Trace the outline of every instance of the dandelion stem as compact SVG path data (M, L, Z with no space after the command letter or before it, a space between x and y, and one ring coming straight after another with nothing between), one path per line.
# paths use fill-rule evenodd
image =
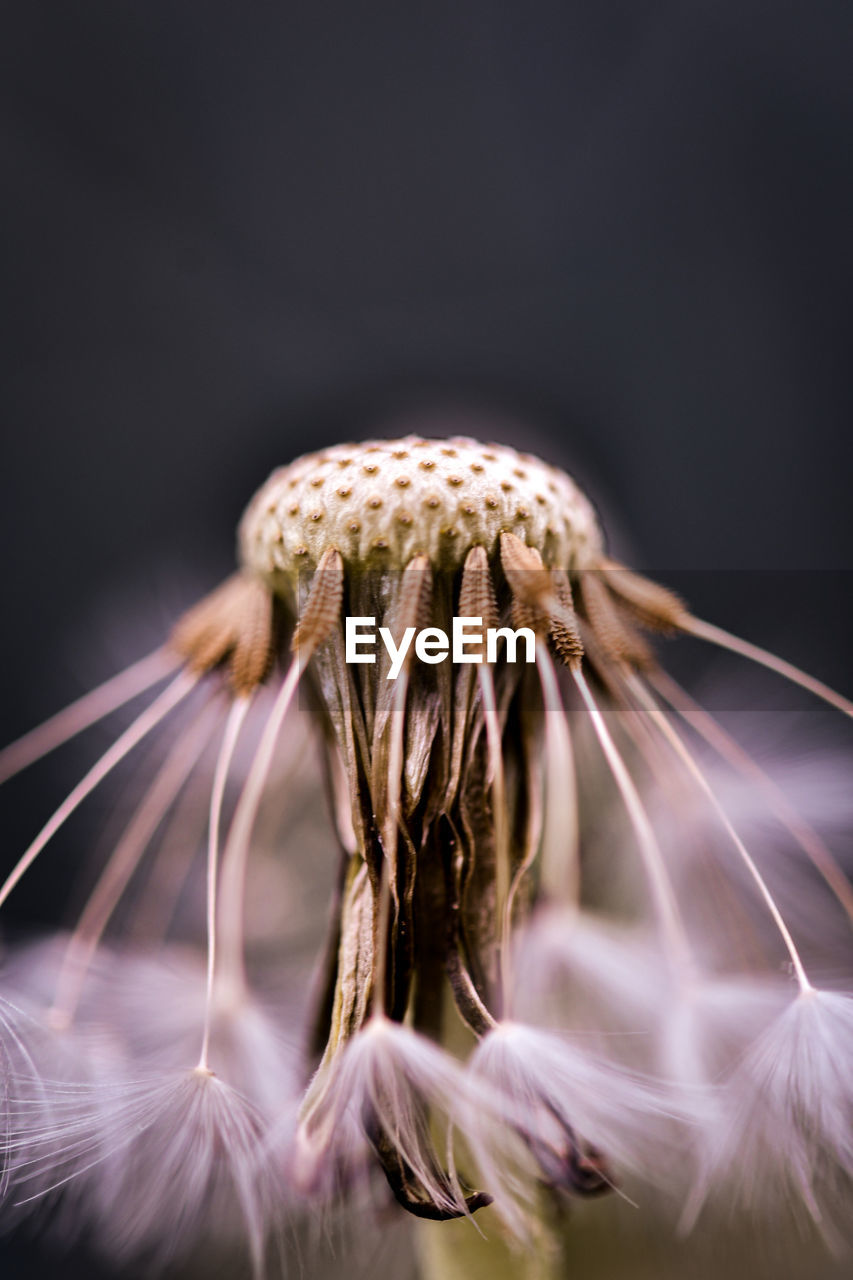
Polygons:
M208 837L206 912L207 938L207 968L204 1027L198 1069L204 1071L209 1069L208 1062L216 968L217 894L221 814L226 784L238 737L251 702L251 697L240 697L233 703L228 718L215 770L210 802Z
M753 879L770 913L788 951L801 991L806 992L812 988L792 937L767 884L746 847L731 823L723 807L706 778L678 733L636 677L630 675L627 682L634 695L671 745L710 802Z
M686 633L731 651L745 658L765 667L816 696L847 716L853 719L853 702L791 663L752 643L742 639L714 625L688 615L679 622L679 629Z
M61 804L30 845L0 888L0 908L4 904L10 894L45 846L79 805L111 771L195 686L199 679L197 675L182 671L155 700L128 728L92 767Z
M0 783L4 782L91 726L163 679L179 665L180 659L163 646L99 685L5 747L0 753Z

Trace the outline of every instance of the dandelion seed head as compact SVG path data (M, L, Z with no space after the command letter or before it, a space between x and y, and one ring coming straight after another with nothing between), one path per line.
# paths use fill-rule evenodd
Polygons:
M601 536L592 506L573 480L560 470L503 445L483 445L464 436L440 440L409 436L340 446L308 455L275 472L252 500L241 525L240 542L243 564L266 578L289 578L316 567L328 547L337 548L347 564L402 570L415 554L424 553L436 566L460 566L471 547L481 545L491 554L501 533L509 529L540 550L546 563L567 566L590 564L601 549Z
M625 1178L684 1193L686 1223L723 1182L770 1215L794 1198L825 1228L824 1202L851 1178L850 996L818 990L806 917L821 921L828 896L853 921L853 893L830 840L795 815L796 789L778 784L659 668L654 637L674 633L709 641L762 664L851 716L853 704L788 663L695 617L673 593L607 558L593 507L568 475L509 447L415 436L332 447L277 470L251 501L240 527L240 570L180 619L167 645L0 755L0 777L17 769L169 678L43 826L0 887L0 906L73 811L152 732L167 740L177 716L195 706L105 864L80 920L68 938L13 955L4 975L12 1001L0 1004L0 1148L12 1217L44 1199L75 1226L88 1225L111 1253L161 1265L210 1233L244 1235L256 1275L282 1206L397 1205L420 1219L468 1218L493 1199L510 1231L529 1241L542 1206L620 1189ZM456 617L480 617L500 648L480 643L471 661L429 661L401 643L421 629L450 634ZM349 661L346 623L371 617L400 649L363 662ZM314 822L319 760L331 795L334 826ZM330 893L326 928L314 917L311 881ZM305 942L318 949L314 982L306 982ZM530 641L525 662L512 651L519 632ZM283 806L295 794L303 819Z

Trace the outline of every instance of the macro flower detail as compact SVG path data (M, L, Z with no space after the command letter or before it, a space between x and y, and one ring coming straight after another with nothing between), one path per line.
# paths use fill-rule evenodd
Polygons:
M255 1275L262 1274L279 1214L354 1196L360 1188L430 1221L469 1217L491 1203L508 1233L523 1241L543 1202L596 1197L638 1177L680 1193L683 1225L729 1184L795 1198L826 1235L839 1235L837 1201L853 1175L853 1103L849 1065L853 1003L849 992L823 990L773 889L772 847L752 848L722 799L711 751L759 797L849 928L853 894L832 851L743 750L657 666L656 639L679 633L721 646L770 668L850 716L851 703L783 660L694 617L677 595L611 560L592 505L566 473L505 446L411 436L329 448L277 470L251 501L239 528L240 570L181 619L167 644L0 753L4 779L165 681L53 814L0 886L0 906L78 805L153 732L170 734L162 762L103 866L76 928L68 937L8 956L0 1015L1 1188L11 1221L46 1197L62 1196L118 1257L171 1258L207 1233L242 1222ZM283 801L282 771L306 759L309 739L316 741L338 842L327 871L331 905L324 944L317 937L311 1006L275 1011L256 985L246 896L264 812ZM203 829L205 951L163 940ZM422 659L414 634L449 635L460 617L494 633L496 661L475 638L456 662ZM108 929L150 860L150 930L128 941ZM725 906L709 933L684 878L693 844ZM387 639L366 661L346 661L346 619L371 619ZM201 774L205 782L202 821L162 833ZM535 662L519 661L520 634L529 635ZM589 903L589 877L599 875L596 906Z

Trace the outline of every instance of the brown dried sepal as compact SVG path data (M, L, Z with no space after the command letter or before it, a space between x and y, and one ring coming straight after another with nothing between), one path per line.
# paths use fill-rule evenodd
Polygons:
M464 563L458 603L458 614L462 617L480 617L484 630L499 627L499 616L495 592L486 552L482 546L475 546L469 552ZM469 650L472 655L479 651L484 658L485 644L481 641L478 647L471 645Z
M500 539L500 552L501 564L512 595L511 615L514 628L528 627L543 639L548 634L550 627L547 605L553 600L553 594L550 579L538 551L528 546L514 534L503 532Z
M677 594L645 577L627 569L616 561L603 558L597 567L602 571L602 578L609 591L628 608L641 625L653 631L670 632L682 630L690 617L689 610Z
M540 554L536 548L529 546L512 533L503 532L500 539L500 558L505 577L514 598L538 612L547 613L554 594L550 574L546 571Z
M389 1186L398 1204L415 1217L433 1221L446 1221L470 1215L492 1203L492 1197L483 1191L466 1194L460 1201L460 1194L448 1175L439 1165L434 1155L425 1112L421 1114L417 1099L411 1098L411 1115L417 1117L423 1138L420 1163L439 1192L440 1201L434 1197L402 1155L393 1139L388 1134L374 1107L366 1108L363 1120L367 1134Z
M396 644L400 643L407 628L413 626L418 630L428 627L432 621L431 609L433 580L429 558L423 554L418 554L409 561L402 573L397 594L387 616L385 625L389 628ZM412 651L411 647L407 654L406 667L410 666Z
M647 671L655 665L651 650L637 630L631 613L609 589L596 569L580 574L580 594L583 610L596 643L607 657L619 663Z
M574 611L572 591L568 575L564 570L553 570L552 581L556 598L562 609L561 615L551 619L551 637L554 650L565 665L571 668L581 665L584 655L584 648Z
M513 622L516 627L529 626L539 635L550 635L559 656L570 667L579 666L583 657L583 644L574 610L569 578L562 570L546 570L539 551L525 544L516 536L510 533L503 533L500 546L502 567L513 596L512 610Z
M342 557L336 549L330 547L322 556L313 575L306 603L293 636L292 649L307 657L325 640L335 625L339 622L344 586L344 569Z
M233 576L183 615L174 628L169 644L185 659L192 672L205 673L227 662L229 679L235 693L240 696L248 695L266 678L274 661L277 641L273 599L265 584L248 574L242 573Z

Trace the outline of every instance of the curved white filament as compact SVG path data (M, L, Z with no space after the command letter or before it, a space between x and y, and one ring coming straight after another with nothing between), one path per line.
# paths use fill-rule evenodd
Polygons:
M679 622L679 630L726 649L763 666L811 693L848 717L853 718L853 702L791 663L752 643L744 640L710 623L690 616Z
M245 878L251 835L280 732L308 660L297 653L293 659L269 715L238 801L223 853L220 898L220 927L219 932L224 969L235 982L243 981L243 929Z
M684 765L708 799L754 881L783 940L802 991L810 991L812 986L790 932L766 883L749 852L731 823L725 811L704 774L695 761L679 735L636 677L628 677L628 683L633 693L682 761Z
M54 813L30 845L0 888L0 908L48 842L80 804L111 771L197 684L200 676L183 671L128 728L92 767Z
M8 745L0 751L0 783L6 781L163 679L182 662L179 656L170 654L165 646L153 652L79 698Z
M226 784L238 738L251 702L251 697L240 697L231 707L215 769L210 802L208 834L206 910L207 944L207 959L205 1013L202 1043L198 1065L198 1070L207 1071L212 1019L215 975L216 971L217 895L221 815Z
M572 673L588 711L600 744L631 820L667 943L671 960L677 972L689 971L692 966L691 952L681 917L660 847L633 781L609 732L591 691L579 667L574 667Z
M209 738L212 706L208 705L186 733L179 737L156 776L111 854L90 896L66 947L60 969L50 1015L53 1025L67 1025L74 1015L87 971L107 923L138 866L148 844L193 769L197 765Z

